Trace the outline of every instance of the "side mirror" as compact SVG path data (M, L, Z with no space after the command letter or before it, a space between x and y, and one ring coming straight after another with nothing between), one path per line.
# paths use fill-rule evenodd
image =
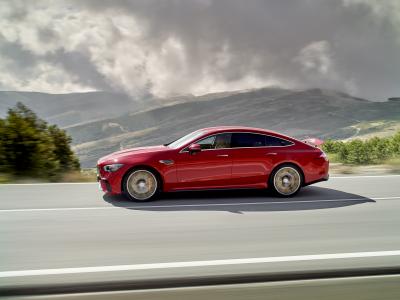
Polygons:
M188 149L190 154L195 154L193 153L201 152L201 146L198 144L194 144L196 143L192 144L188 147Z

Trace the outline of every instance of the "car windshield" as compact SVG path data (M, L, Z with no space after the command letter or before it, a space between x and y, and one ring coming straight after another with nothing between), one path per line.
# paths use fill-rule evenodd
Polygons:
M200 130L201 131L196 131L188 134L176 140L169 144L166 145L169 147L175 149L179 148L184 145L191 141L192 141L201 136L204 132Z

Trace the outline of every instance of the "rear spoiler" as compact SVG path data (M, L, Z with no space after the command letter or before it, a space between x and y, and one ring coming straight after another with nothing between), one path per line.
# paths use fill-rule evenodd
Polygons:
M323 141L319 139L315 138L308 138L301 140L302 142L314 147L319 148L320 148L323 143Z

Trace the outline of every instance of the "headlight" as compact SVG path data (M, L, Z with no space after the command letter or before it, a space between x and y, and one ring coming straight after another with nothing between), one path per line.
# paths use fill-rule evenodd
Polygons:
M114 172L116 171L124 165L122 164L111 164L103 166L103 170L107 172Z

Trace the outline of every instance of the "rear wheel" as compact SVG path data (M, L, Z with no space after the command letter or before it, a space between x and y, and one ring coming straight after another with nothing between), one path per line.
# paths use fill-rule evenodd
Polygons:
M303 179L302 174L298 167L290 164L286 164L278 167L271 175L269 184L276 194L283 197L289 197L295 195L300 189L303 183Z
M124 179L123 185L123 189L126 196L130 199L134 201L148 201L155 198L159 190L159 181L156 175L152 171L145 169L135 169L130 172Z

